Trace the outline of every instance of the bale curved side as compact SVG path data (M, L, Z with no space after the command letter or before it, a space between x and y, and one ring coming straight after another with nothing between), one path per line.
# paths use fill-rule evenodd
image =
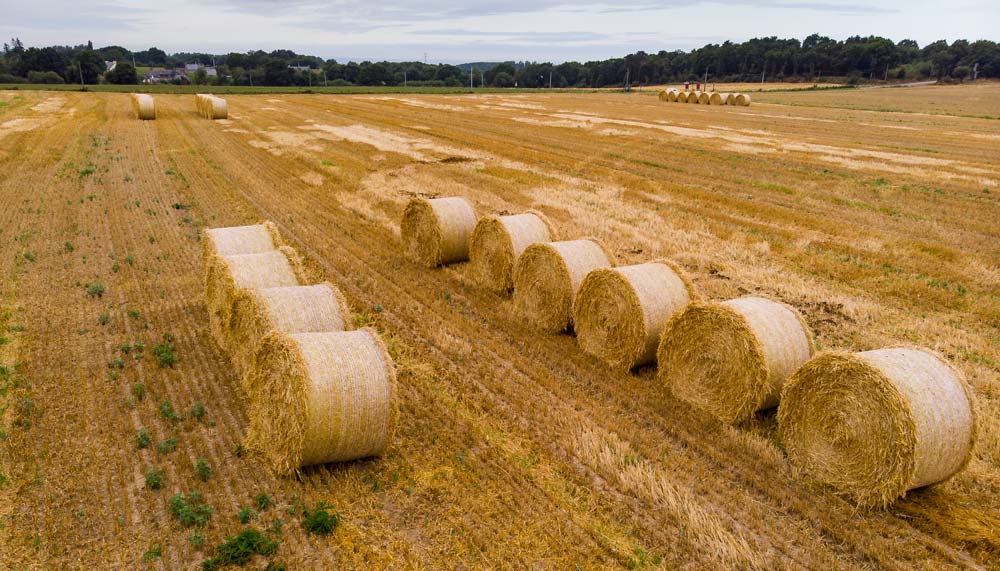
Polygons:
M612 369L626 371L655 361L660 335L669 319L696 297L693 286L681 269L665 259L648 263L614 268L601 268L591 271L581 284L573 304L573 322L578 342L584 351L605 361Z
M790 378L784 390L778 414L779 434L791 459L810 479L824 483L864 506L887 506L910 490L946 480L963 469L971 458L976 435L976 422L971 391L960 374L935 355L924 350L896 348L854 353L828 353L812 359Z
M689 92L687 103L697 104L700 103L700 96L701 92Z
M469 255L469 241L476 224L476 217L474 209L464 198L456 197L429 199L417 198L411 199L404 210L401 226L401 233L404 249L408 257L420 264L430 267L467 260Z
M664 330L657 355L659 365L658 378L671 389L676 396L725 422L741 422L751 417L756 411L770 408L777 404L784 381L798 367L809 359L814 351L811 332L796 310L784 304L758 297L747 297L720 303L693 303L671 319Z
M564 331L572 324L572 304L576 293L585 276L594 269L613 266L610 258L598 241L590 239L533 244L525 249L515 264L513 281L514 285L513 298L516 310L530 323L542 331L553 333Z
M247 382L250 393L250 423L245 441L247 449L261 456L272 470L282 475L291 474L306 466L334 462L347 461L382 454L391 443L398 415L395 393L395 367L380 337L372 329L356 331L288 334L273 331L263 339Z
M711 96L708 92L701 92L699 95L698 102L699 104L708 105L710 104Z
M553 241L557 239L556 233L546 217L539 212L529 211L522 214L503 216L487 216L480 219L473 231L469 249L470 269L473 277L480 285L500 293L508 293L513 287L513 270L517 257L529 246L536 243Z
M749 106L751 101L750 94L738 93L735 98L735 105L740 106Z
M661 102L665 102L669 100L668 97L668 91L664 90L659 92L658 97L658 98Z
M230 356L239 377L243 380L252 366L254 357L264 336L271 331L279 331L285 333L298 333L351 330L350 310L342 293L328 281L317 285L280 287L261 289L241 289L235 294L229 319L224 332L226 340L224 345L230 348Z
M672 89L667 91L667 97L666 101L671 102L677 102L679 93L676 89Z
M132 100L133 108L137 118L141 120L154 120L156 116L155 102L152 96L147 94L134 94L132 96Z
M723 105L725 102L723 94L716 92L712 92L709 96L709 105Z
M688 92L687 92L682 91L677 93L676 101L680 103L687 103L689 95Z

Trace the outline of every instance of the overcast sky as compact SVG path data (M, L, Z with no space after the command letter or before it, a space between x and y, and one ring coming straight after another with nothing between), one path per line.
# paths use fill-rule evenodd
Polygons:
M170 53L184 51L220 53L286 48L301 53L342 60L387 59L457 62L511 60L554 61L604 59L636 51L685 50L727 40L740 41L759 36L804 37L815 32L841 40L852 35L881 35L897 40L912 38L922 45L938 39L1000 39L1000 0L890 0L878 2L867 0L687 0L604 2L553 0L425 0L420 2L368 0L160 0L153 2L121 0L0 0L0 37L20 37L26 46L94 42L94 46L119 45L138 51L154 45Z

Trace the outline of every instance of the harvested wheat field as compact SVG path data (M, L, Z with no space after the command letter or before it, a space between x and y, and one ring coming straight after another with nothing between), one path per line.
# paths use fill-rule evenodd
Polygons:
M228 119L203 121L187 95L156 95L156 121L137 121L127 94L7 92L0 113L0 300L0 569L202 569L226 563L220 544L243 530L253 570L283 563L287 569L999 569L1000 550L1000 144L996 85L797 93L754 93L751 107L662 104L653 92L515 95L228 95ZM912 490L886 508L867 508L802 474L784 452L774 408L758 412L740 424L727 424L673 396L652 365L620 373L582 351L570 334L543 334L516 315L512 299L480 286L467 261L431 269L407 259L398 225L409 200L462 196L480 217L542 212L562 241L594 237L619 267L668 258L684 271L705 303L760 296L797 309L813 333L816 351L846 353L915 346L932 350L963 376L974 394L977 438L968 467L940 485ZM313 283L328 281L342 291L352 312L346 330L377 329L394 363L398 413L390 446L375 458L305 467L298 476L278 477L243 443L249 427L248 402L233 366L212 339L204 299L202 229L259 224L273 220L284 243L301 253Z

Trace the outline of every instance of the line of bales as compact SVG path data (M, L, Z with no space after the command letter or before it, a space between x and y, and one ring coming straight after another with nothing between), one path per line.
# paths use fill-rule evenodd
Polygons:
M723 422L739 424L777 405L778 436L790 460L808 480L822 482L863 506L886 506L916 488L945 481L963 469L970 460L977 433L972 392L962 375L941 357L928 349L905 347L856 352L816 352L811 329L796 308L761 296L719 301L703 299L683 270L670 260L658 259L635 265L617 266L608 251L594 238L562 240L543 214L531 211L518 214L477 217L474 208L462 197L412 199L405 208L400 227L405 255L428 268L469 260L471 277L483 287L512 298L517 316L543 333L573 332L581 349L621 372L656 363L658 382L678 398Z
M694 90L694 91L680 90L676 88L671 88L659 92L658 97L660 101L668 102L689 103L708 105L750 106L751 98L749 94L741 93L732 93Z
M199 115L210 120L228 119L228 105L226 99L210 94L196 94L196 108ZM137 119L142 120L155 120L157 115L155 100L152 95L140 93L132 93L131 98L133 110Z
M313 279L296 250L286 244L274 223L209 229L202 233L205 298L211 334L236 371L250 422L242 445L278 475L291 475L310 465L353 460L382 454L390 446L397 420L395 365L378 333L372 328L355 329L349 306L340 290L330 282Z

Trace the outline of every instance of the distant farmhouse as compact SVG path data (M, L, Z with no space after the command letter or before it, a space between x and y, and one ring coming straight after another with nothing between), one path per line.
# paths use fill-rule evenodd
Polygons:
M204 70L207 77L216 77L218 73L215 67L208 66L198 63L187 64L182 68L167 69L163 68L153 68L143 76L142 82L147 84L181 82L191 82L191 77L199 70Z

